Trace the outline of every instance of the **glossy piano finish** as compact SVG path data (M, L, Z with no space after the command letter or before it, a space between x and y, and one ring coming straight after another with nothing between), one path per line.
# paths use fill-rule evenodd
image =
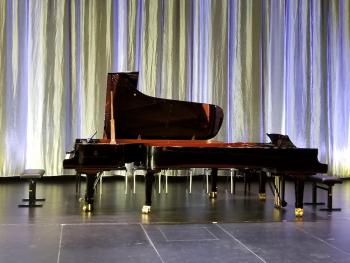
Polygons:
M76 143L75 148L76 155L73 159L65 160L65 167L68 168L71 162L71 168L77 168L77 163L84 169L89 167L98 170L115 169L123 167L125 163L135 163L140 167L146 169L166 169L207 168L247 168L266 169L272 172L280 173L303 174L319 172L327 172L327 165L318 162L317 158L318 150L309 148L281 148L268 143L225 143L217 141L205 140L156 140L134 139L117 139L115 144L110 144L110 140L95 140L91 143L81 142Z
M133 139L139 138L146 139L183 139L187 140L194 139L209 139L215 136L218 132L221 126L223 119L223 110L218 106L210 104L181 101L157 98L148 96L138 91L137 88L138 72L132 72L130 73L112 73L108 74L106 99L104 137L110 139L111 100L111 91L113 91L114 118L116 119L116 138Z
M223 113L221 108L215 105L154 98L143 94L137 90L138 73L114 73L108 75L105 116L104 138L91 140L76 140L74 154L71 158L64 160L63 165L65 169L74 169L78 172L87 174L87 189L85 200L88 210L92 209L94 192L93 188L97 173L107 170L124 169L126 163L134 163L139 167L146 170L145 190L146 198L143 212L149 213L151 205L151 191L155 173L162 169L207 168L212 168L211 180L212 184L211 191L212 196L216 196L216 180L218 168L235 168L254 169L272 172L283 176L287 175L295 177L295 199L296 215L301 216L303 212L303 197L304 179L313 174L327 172L327 165L319 162L317 158L318 149L304 149L295 147L286 135L268 134L273 143L227 143L210 140L219 132L223 119ZM113 91L113 114L115 121L116 140L115 144L110 144L111 98L111 91ZM265 176L261 176L260 195L265 196Z
M138 162L143 164L146 157L146 147L141 143L122 143L119 141L115 144L106 143L106 140L94 140L94 142L88 142L79 139L75 144L74 154L71 158L64 160L63 164L65 169L76 169L79 173L92 172L100 172L108 170L116 170L124 167L126 163Z

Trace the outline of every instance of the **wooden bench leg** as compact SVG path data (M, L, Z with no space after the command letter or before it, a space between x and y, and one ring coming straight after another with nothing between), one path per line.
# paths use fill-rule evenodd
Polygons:
M332 191L333 185L329 185L327 191L327 208L323 208L319 210L322 211L327 211L331 212L332 211L341 211L341 208L333 208L333 203L332 205L333 197L332 199L333 193L333 189Z
M21 200L29 203L27 204L21 204L17 206L19 207L42 207L42 204L36 204L36 201L44 201L46 200L42 198L38 199L36 197L36 180L34 179L30 179L29 187L29 191L28 198L24 199Z
M313 182L312 185L312 202L305 202L304 205L325 205L325 203L323 202L317 202L317 183Z

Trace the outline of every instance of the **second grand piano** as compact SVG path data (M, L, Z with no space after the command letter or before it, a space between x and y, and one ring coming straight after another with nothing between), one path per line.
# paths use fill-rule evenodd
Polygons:
M108 73L105 117L104 138L89 141L77 139L74 148L74 153L71 158L64 160L63 165L64 169L74 169L79 173L87 174L87 184L85 196L85 208L88 212L93 209L94 191L94 182L99 172L124 168L126 163L133 163L146 171L145 182L145 204L142 209L142 213L149 213L151 209L151 194L154 174L163 169L212 168L212 177L211 196L216 196L216 186L217 168L244 168L259 169L272 172L283 176L288 175L294 178L296 187L295 196L295 216L303 216L303 202L304 180L312 174L327 172L327 165L318 162L318 149L288 147L274 143L227 143L210 140L219 132L223 119L223 112L221 108L215 105L171 100L152 97L143 94L137 90L138 73ZM111 128L111 117L115 117L115 129ZM111 145L111 137L116 139Z

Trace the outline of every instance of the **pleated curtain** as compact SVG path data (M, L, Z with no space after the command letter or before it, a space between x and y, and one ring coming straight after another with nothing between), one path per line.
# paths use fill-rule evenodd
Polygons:
M350 177L350 0L344 0L289 0L190 0L0 0L0 176L16 176L25 168L44 168L48 175L58 175L66 173L61 166L66 152L73 149L74 139L89 137L97 131L96 137L102 137L107 72L140 71L139 90L148 95L164 98L218 104L224 109L225 115L223 126L216 139L231 142L240 141L269 142L266 133L286 133L298 147L319 148L319 160L329 164L329 173L341 177Z

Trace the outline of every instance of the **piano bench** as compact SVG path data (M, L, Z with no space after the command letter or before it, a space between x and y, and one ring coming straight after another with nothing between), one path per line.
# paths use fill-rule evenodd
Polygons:
M22 201L27 202L29 203L25 204L21 204L17 206L19 207L40 207L43 205L41 204L36 204L36 201L45 201L45 199L37 199L36 196L36 180L41 179L45 173L45 170L41 169L26 169L20 176L21 179L25 179L29 180L29 189L28 198L26 199L22 199Z
M333 186L336 184L340 184L342 183L342 179L335 177L322 174L311 175L307 180L311 182L312 182L312 202L310 203L303 203L306 205L322 205L326 204L322 202L317 202L317 189L327 190L327 208L323 208L319 210L323 211L341 211L341 209L339 208L333 208L332 200L333 192Z

